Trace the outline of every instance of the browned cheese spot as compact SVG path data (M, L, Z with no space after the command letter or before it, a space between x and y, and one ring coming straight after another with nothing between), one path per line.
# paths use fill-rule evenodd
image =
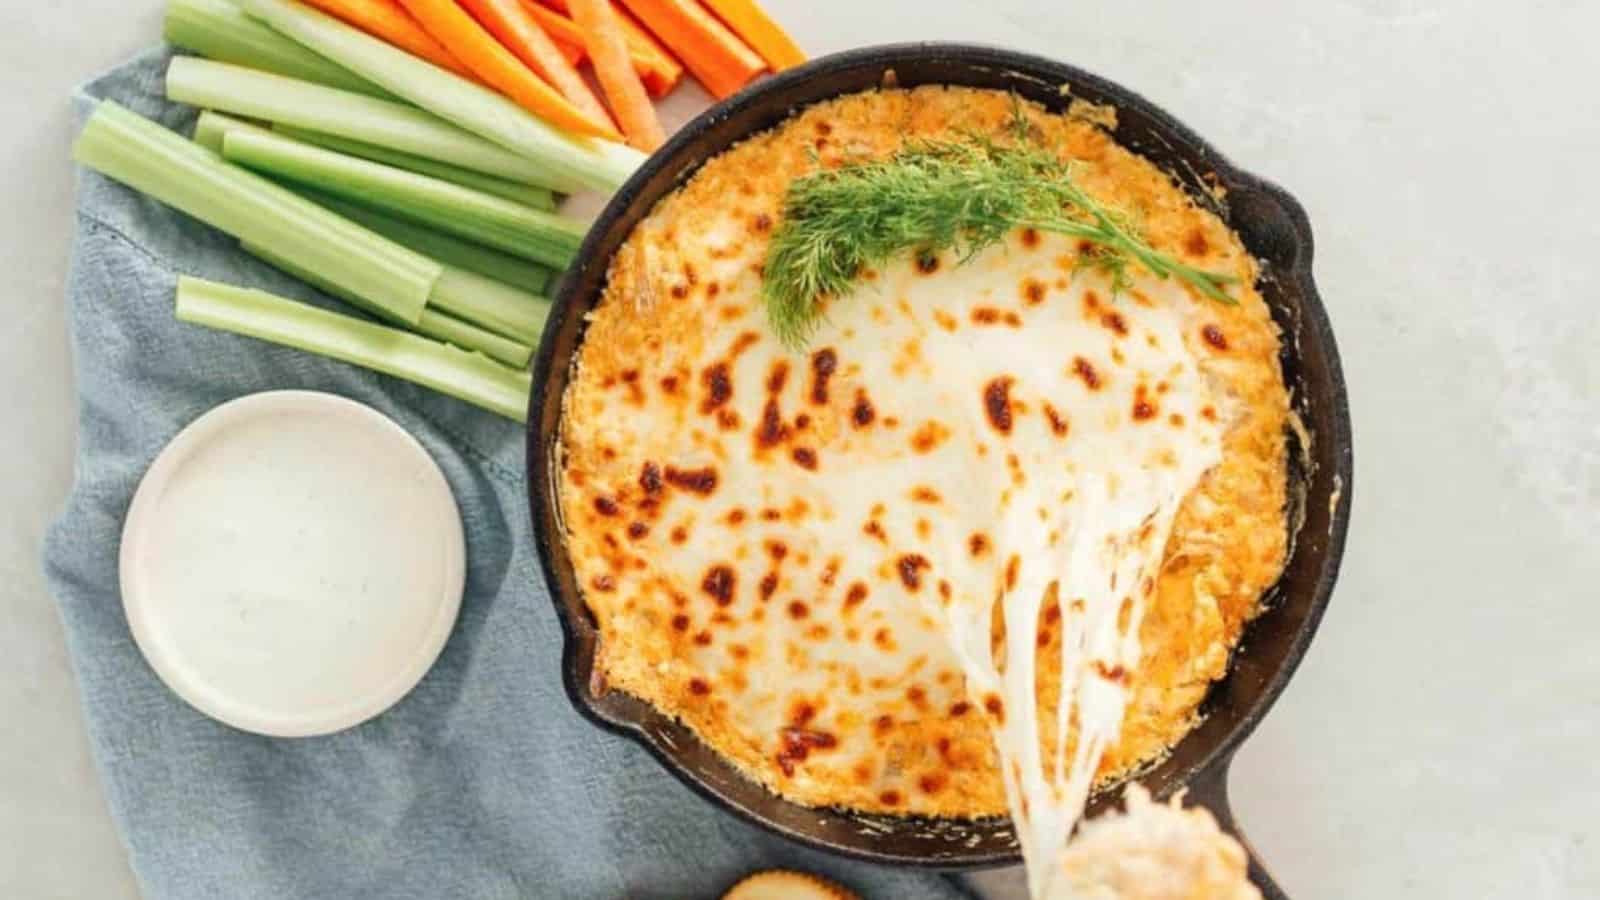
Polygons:
M913 488L909 495L914 502L929 504L939 504L942 500L941 495L932 487L925 485L920 485Z
M710 646L713 641L713 635L708 631L701 631L694 636L693 641L697 646L704 647Z
M893 637L892 631L886 627L880 627L874 632L873 639L874 644L880 649L889 653L894 652L899 648Z
M1053 434L1061 439L1067 437L1070 431L1070 425L1064 414L1047 401L1042 404L1050 428Z
M718 476L716 470L710 466L697 469L678 469L669 465L665 473L665 480L675 487L702 495L709 495L715 491L718 483Z
M653 463L646 463L638 473L638 487L645 492L645 496L655 496L661 493L661 466Z
M924 454L929 453L936 449L948 439L951 433L947 427L935 420L929 420L917 429L911 438L911 446L916 452Z
M1102 679L1121 685L1125 685L1129 678L1127 670L1122 665L1108 666L1102 660L1094 660L1094 667L1097 673Z
M680 390L680 379L675 375L668 375L662 377L659 382L662 392L670 396L674 395Z
M933 274L937 272L940 266L939 255L933 251L924 249L918 252L915 257L915 265L917 270L923 274Z
M726 514L725 521L729 526L738 526L744 523L749 515L743 507L735 507Z
M857 429L863 429L871 426L876 416L874 407L864 390L858 389L855 396L852 412L852 421Z
M987 555L990 549L990 542L987 536L981 532L975 532L969 538L969 552L972 557L976 558L980 558Z
M1020 556L1013 554L1007 561L1005 572L1005 583L1007 591L1014 590L1018 582L1019 571L1020 567Z
M780 750L776 758L777 763L786 776L792 776L798 764L805 761L812 752L829 750L837 746L838 742L836 737L830 733L808 730L802 727L785 727L780 733Z
M863 527L863 532L874 539L881 543L887 544L887 535L881 524L877 519L870 519Z
M614 579L608 575L600 575L591 581L591 587L598 592L608 593L614 590L616 585Z
M708 695L711 691L711 685L703 679L696 677L689 679L688 688L691 693L700 696Z
M1228 351L1229 343L1223 331L1216 324L1208 324L1202 328L1202 336L1206 343L1218 351Z
M918 783L919 788L925 793L931 795L941 792L947 783L946 776L940 773L927 773L920 777Z
M682 283L674 283L670 289L670 295L675 299L682 300L688 297L689 291L689 287Z
M711 567L704 576L701 586L703 592L709 596L720 606L726 607L733 602L737 579L736 571L730 566L725 564L718 564Z
M1003 310L986 306L978 306L971 311L972 322L979 325L990 325L1003 324L1010 327L1017 328L1022 324L1020 316L1015 311Z
M1093 365L1082 356L1074 357L1072 365L1072 373L1080 379L1091 390L1098 390L1103 384L1102 378Z
M1185 251L1194 256L1205 256L1209 250L1209 244L1202 230L1197 227L1185 237L1184 244Z
M920 589L922 572L931 567L929 560L920 554L906 554L898 558L896 566L901 581L907 589L914 592Z
M787 611L790 617L795 620L804 620L809 614L809 607L804 602L796 600L788 604Z
M1000 697L996 694L990 693L983 700L984 707L988 714L994 719L996 723L1003 724L1005 717L1004 704Z
M810 394L811 402L816 405L827 405L829 397L829 381L836 371L838 361L836 352L831 348L825 348L813 354L812 359L813 378Z
M766 384L766 388L769 394L775 395L781 393L787 383L790 367L787 361L779 360L770 368Z
M758 586L761 600L768 601L778 588L779 584L779 577L776 572L769 572L763 577Z
M716 417L719 429L723 431L736 431L740 426L741 420L737 412L732 409L725 408L717 411Z
M830 558L825 565L818 581L825 587L830 587L834 584L841 566L842 566L842 559L836 556Z
M935 322L939 327L947 332L953 333L959 329L959 321L953 316L941 309L935 309L931 312Z
M649 532L649 526L642 522L635 521L630 524L627 531L629 538L633 540L640 540L647 536Z
M703 371L701 379L707 393L701 403L700 409L703 414L711 414L730 400L733 394L733 387L728 364L724 362L719 362L710 366Z
M769 449L782 443L788 439L791 430L789 425L784 421L776 399L772 398L767 401L764 407L762 416L755 433L756 447L761 450Z
M1144 423L1154 419L1159 413L1158 405L1145 385L1141 384L1136 387L1135 398L1131 412L1132 417L1135 422Z
M621 379L626 388L628 396L627 402L635 406L643 406L645 399L645 394L639 383L641 375L637 369L628 369L621 374Z
M1023 229L1020 236L1021 243L1026 248L1031 250L1037 248L1041 240L1041 236L1038 230L1031 227Z
M1119 336L1126 336L1129 330L1125 319L1120 312L1112 311L1105 314L1101 319L1101 324Z
M1168 421L1172 426L1182 428L1185 424L1185 418L1180 414L1174 413L1169 416Z
M847 611L865 602L869 595L869 590L866 584L860 581L855 581L848 587L844 602L844 606Z
M746 351L761 341L761 335L755 331L744 331L737 336L731 346L729 352L730 359L736 359Z
M609 497L604 495L597 495L593 501L594 508L599 514L609 517L613 517L619 514L620 509L616 501Z
M1003 435L1009 435L1013 428L1013 413L1010 398L1010 390L1016 379L1009 376L1001 376L991 380L985 387L983 397L985 411L991 425Z
M751 222L751 230L757 234L761 234L770 231L773 223L771 217L767 214L763 212L754 216Z
M1033 278L1025 278L1021 284L1021 293L1024 303L1030 306L1035 306L1040 304L1046 299L1047 287L1043 282Z
M809 471L816 471L818 467L818 458L816 453L813 449L805 447L796 447L792 452L792 458L796 464Z
M687 615L679 613L673 616L671 623L673 629L681 632L689 629L691 625L691 620Z

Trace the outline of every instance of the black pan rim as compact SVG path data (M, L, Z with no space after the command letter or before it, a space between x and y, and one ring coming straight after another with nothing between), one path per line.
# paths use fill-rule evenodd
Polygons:
M1293 195L1275 183L1238 167L1190 128L1137 93L1087 71L1045 57L990 45L953 42L911 42L875 45L826 55L767 79L706 110L683 127L620 188L597 217L578 252L574 267L561 282L534 364L526 453L529 501L536 547L563 633L563 684L576 709L594 724L640 743L672 774L712 804L758 826L814 848L864 861L950 870L976 869L1017 863L1021 858L1015 850L923 857L837 845L770 820L723 797L687 770L668 748L649 733L643 720L613 717L599 707L581 676L581 634L572 612L562 598L554 543L561 539L543 526L554 500L549 489L550 435L541 430L539 410L548 401L543 392L557 366L557 335L568 317L588 312L573 292L576 271L610 262L594 259L607 235L634 206L646 184L691 152L712 126L739 113L771 103L769 98L817 76L866 67L892 69L896 64L930 57L1013 72L1059 84L1083 85L1111 98L1117 108L1137 108L1164 132L1193 147L1228 185L1253 189L1272 198L1288 216L1300 248L1291 267L1275 274L1297 284L1302 294L1302 338L1315 341L1325 357L1332 394L1332 428L1316 438L1335 447L1334 474L1339 485L1326 538L1325 560L1306 618L1255 703L1190 770L1186 781L1225 770L1238 748L1271 709L1301 663L1332 596L1347 536L1352 498L1353 454L1347 392L1330 320L1312 276L1314 241L1308 215ZM680 183L713 156L704 154L688 162L675 180Z

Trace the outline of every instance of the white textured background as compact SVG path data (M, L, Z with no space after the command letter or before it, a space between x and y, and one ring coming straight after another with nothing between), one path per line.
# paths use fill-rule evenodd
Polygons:
M1600 372L1600 126L1599 3L1375 0L1317 2L1060 0L767 0L813 52L892 40L943 38L1002 43L1071 61L1142 92L1182 118L1242 165L1286 184L1309 209L1319 237L1317 273L1341 342L1356 422L1355 518L1341 586L1311 654L1281 703L1240 755L1233 780L1239 816L1295 898L1594 898L1600 896ZM68 96L73 85L157 39L159 0L89 0L57 5L4 0L0 4L0 191L0 268L7 282L0 323L0 897L134 897L137 892L88 759L75 688L54 609L38 571L39 538L71 483L74 406L61 297L72 211ZM1004 896L1015 878L995 873L982 882Z

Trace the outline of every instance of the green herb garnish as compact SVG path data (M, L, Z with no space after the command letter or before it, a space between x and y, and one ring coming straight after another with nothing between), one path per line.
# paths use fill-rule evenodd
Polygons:
M797 350L807 343L821 323L825 299L844 294L864 269L880 266L901 254L954 250L964 263L1015 229L1028 228L1080 238L1094 245L1079 261L1110 276L1114 292L1128 287L1127 267L1136 263L1160 278L1176 276L1216 302L1237 303L1221 287L1235 280L1232 276L1195 269L1149 247L1126 214L1101 204L1075 184L1072 167L1032 140L1020 109L1013 123L1011 141L1004 145L975 134L960 140L914 140L886 159L851 161L833 170L820 170L796 179L787 190L783 221L771 240L763 273L763 295L771 326L786 345Z

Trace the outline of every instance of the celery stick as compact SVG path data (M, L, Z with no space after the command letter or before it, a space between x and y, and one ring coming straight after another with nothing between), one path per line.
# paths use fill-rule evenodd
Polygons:
M257 124L208 110L203 110L196 121L193 137L194 142L220 155L225 135L228 131L239 129L266 133L270 130Z
M223 157L229 161L398 215L534 261L563 269L571 262L587 228L583 223L419 174L300 143L280 135L233 131L225 135Z
M617 189L645 159L639 152L618 143L566 134L533 116L502 95L425 62L295 0L243 0L246 11L289 38L385 88L393 94L544 166L550 174L549 186L564 192L587 188L608 192Z
M273 130L300 141L334 151L436 178L516 202L534 209L552 211L557 207L552 192L546 188L518 183L428 159L349 139L279 124Z
M498 361L517 368L526 368L532 353L531 346L506 338L445 313L426 307L412 330L420 334L450 343L463 349L479 351ZM277 255L248 243L241 243L242 249L269 264L329 294L388 321L393 321L381 309Z
M178 320L240 334L318 354L404 379L465 401L517 421L526 421L532 375L499 364L486 357L394 328L331 312L256 290L239 288L188 277L179 277L176 298L176 313Z
M274 73L343 90L387 98L393 97L378 86L308 50L248 16L235 4L226 0L168 0L164 23L164 36L169 43L213 59Z
M537 344L551 309L550 301L470 271L446 265L430 298L430 304L457 317L526 344Z
M400 321L415 324L442 270L437 263L388 239L364 229L251 172L228 163L210 151L110 101L103 101L89 119L74 146L74 157L83 164L236 237L254 243L319 274L331 282L383 308Z
M175 58L169 65L165 86L168 100L356 140L531 185L554 186L554 180L543 166L421 110L408 106L236 66L189 58Z
M542 294L550 284L552 273L543 266L391 216L300 185L290 185L291 190L353 222L446 265L468 270L534 294ZM225 134L231 130L243 130L258 133L270 133L266 128L220 113L205 109L196 122L194 141L220 154Z
M531 362L533 347L493 333L449 314L425 308L422 319L416 327L419 333L467 350L476 350L516 370L525 370Z
M444 264L476 273L533 294L543 295L551 285L553 273L543 266L416 224L309 189L301 189L302 194L313 201L367 228Z

